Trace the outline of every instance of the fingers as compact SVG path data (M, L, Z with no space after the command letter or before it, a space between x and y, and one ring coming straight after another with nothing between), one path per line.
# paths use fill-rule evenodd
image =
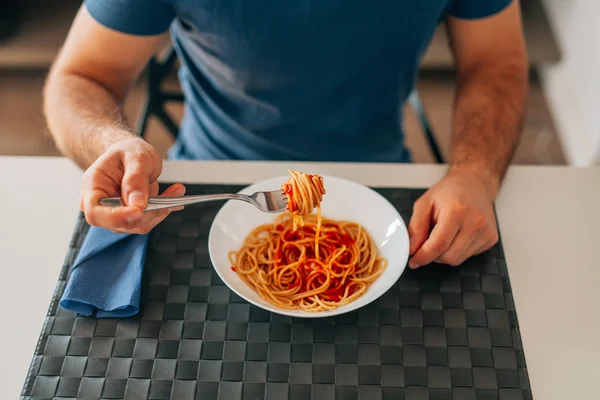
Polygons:
M149 197L158 195L158 177L162 169L162 161L154 148L142 140L136 138L132 138L115 143L101 156L94 163L84 174L79 204L84 213L89 224L120 232L146 233L169 214L169 210L160 210L145 212ZM120 196L125 205L116 208L100 206L99 201L104 198ZM163 195L182 195L186 189L181 185L173 185Z
M441 212L438 220L427 240L423 244L410 259L408 264L411 269L414 269L432 262L442 256L450 247L459 230L461 220L458 213L453 212Z
M415 204L413 216L410 221L409 232L411 239L409 267L414 268L434 262L456 266L462 263L468 258L492 247L498 240L497 230L493 207L494 194L489 191L485 181L486 177L482 180L470 172L464 170L449 174L425 193ZM434 224L430 234L427 230Z
M99 204L100 200L107 197L111 197L110 194L100 189L83 190L83 195L84 211L87 221L90 225L103 227L114 230L129 229L137 226L144 217L144 213L140 208L127 206L119 207L104 207Z
M431 202L423 198L421 198L414 203L413 212L408 229L410 240L410 250L409 254L412 255L424 244L428 237L430 232L433 206Z
M116 232L125 233L146 234L169 215L171 211L177 211L174 209L166 209L150 211L145 212L139 208L130 206L114 207L105 207L98 204L101 198L111 197L107 193L101 190L96 189L83 191L83 198L84 210L87 222L91 225L103 227ZM181 196L185 194L185 187L180 184L173 184L161 196Z
M453 266L459 266L472 256L479 254L491 248L498 240L498 234L494 224L490 224L484 216L470 215L461 218L460 213L441 217L432 232L430 237L410 260L409 267L416 268L434 261L438 263ZM437 229L443 223L443 229ZM450 228L451 223L455 228Z
M477 255L482 253L488 250L496 244L499 240L499 236L495 225L494 228L490 230L484 235L486 239L476 243L474 242L472 247L469 250L472 255Z
M472 253L469 252L473 243L476 242L476 232L471 229L460 229L460 230L448 250L434 261L435 262L452 266L457 266L463 263Z
M472 211L462 220L464 221L460 231L455 241L447 252L436 261L453 266L457 266L461 264L471 257L481 253L491 248L498 240L498 234L494 216L487 216L477 211Z
M481 253L492 247L498 241L498 236L495 224L489 224L484 216L476 213L470 214L463 224L457 236L448 251L436 260L436 262L453 266L459 266L470 257Z
M184 196L186 190L185 186L179 183L177 183L168 187L160 196L163 197Z
M132 224L127 224L124 226L115 226L115 231L124 233L145 234L149 233L152 229L166 218L172 211L176 211L182 209L181 207L170 209L165 209L142 212L141 218ZM185 187L180 184L174 184L164 191L161 196L183 196L185 193Z
M183 207L175 207L177 208L159 210L153 211L145 212L144 219L141 221L139 226L134 229L130 230L133 233L147 233L166 218L172 211L177 211L183 209ZM174 184L165 190L161 196L161 197L178 196L183 196L185 193L185 187L180 184Z
M129 206L137 207L142 209L146 208L149 195L151 176L155 168L155 164L153 159L144 153L127 153L124 157L123 163L124 173L121 185L121 189L123 201Z

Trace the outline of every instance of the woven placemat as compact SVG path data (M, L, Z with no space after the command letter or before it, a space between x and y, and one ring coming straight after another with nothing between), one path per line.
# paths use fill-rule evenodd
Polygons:
M506 265L501 244L455 268L433 265L415 271L407 270L392 288L376 301L354 312L325 319L297 319L271 313L251 305L230 291L212 268L207 247L210 224L221 205L206 203L174 213L152 232L144 273L141 310L137 317L122 319L99 319L79 316L58 306L70 269L88 228L82 218L78 224L48 313L22 394L23 399L69 398L92 399L192 399L202 400L299 399L532 399ZM425 191L413 189L376 189L395 206L408 224L413 203ZM237 186L189 185L187 194L239 191Z

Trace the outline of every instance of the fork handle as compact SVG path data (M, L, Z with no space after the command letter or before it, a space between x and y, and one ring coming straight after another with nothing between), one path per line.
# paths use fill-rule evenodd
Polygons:
M143 211L149 211L188 205L198 203L214 201L218 201L235 199L250 202L250 200L247 196L239 194L228 193L224 194L193 195L187 196L173 196L175 197L162 196L150 197L148 201L148 207ZM108 198L100 199L100 205L108 207L120 207L125 205L120 197L112 197Z

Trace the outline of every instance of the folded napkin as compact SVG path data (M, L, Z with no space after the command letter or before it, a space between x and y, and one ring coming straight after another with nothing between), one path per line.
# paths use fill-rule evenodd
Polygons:
M91 315L95 313L98 318L130 317L138 313L140 300L142 272L147 250L149 235L119 234L110 231L103 228L91 227L88 232L73 266L71 274L60 302L60 307L84 315Z

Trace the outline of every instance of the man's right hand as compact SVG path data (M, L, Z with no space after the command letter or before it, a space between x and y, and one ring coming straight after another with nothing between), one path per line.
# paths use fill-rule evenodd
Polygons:
M85 214L85 218L90 225L102 227L117 232L125 233L146 234L166 217L172 210L160 210L144 212L149 197L158 195L158 179L162 170L162 160L155 148L140 138L133 137L118 142L114 144L88 168L84 174L80 202L80 208ZM121 197L126 206L112 208L99 205L100 200L107 197ZM164 191L161 196L181 196L185 194L185 187L180 184L174 184Z

